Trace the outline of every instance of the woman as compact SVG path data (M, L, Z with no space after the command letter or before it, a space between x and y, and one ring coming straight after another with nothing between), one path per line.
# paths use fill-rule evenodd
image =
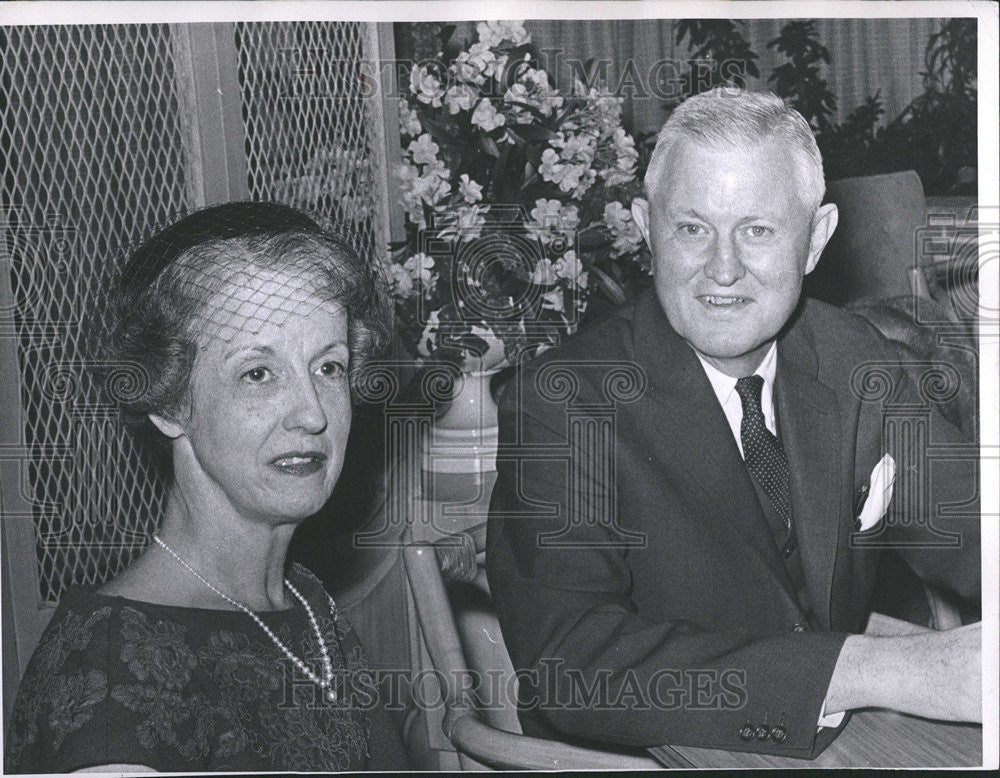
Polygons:
M381 279L375 268L299 212L273 203L230 203L194 213L157 234L132 254L112 301L101 362L140 364L146 390L120 404L123 416L169 469L169 487L162 524L143 555L98 591L75 588L65 594L22 679L7 742L8 771L60 772L89 767L175 771L346 770L405 767L401 746L379 702L377 688L355 636L318 580L302 566L286 567L286 549L297 524L323 507L339 477L351 420L351 386L364 362L387 340L387 303Z

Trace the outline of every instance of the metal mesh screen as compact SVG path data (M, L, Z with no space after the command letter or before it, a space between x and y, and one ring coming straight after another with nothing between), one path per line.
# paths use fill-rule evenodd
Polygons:
M100 308L99 296L123 246L186 208L183 155L172 66L170 33L166 25L108 25L104 26L13 27L0 30L2 93L0 144L7 156L2 191L4 260L9 261L14 305L13 330L1 336L15 339L21 382L23 451L28 451L27 476L33 507L42 600L55 601L69 583L99 583L115 574L143 547L159 516L162 490L107 406L101 406L99 387L92 386L84 368L86 337L84 313ZM4 365L4 380L9 380L16 367Z
M3 380L19 377L21 390L20 444L38 556L41 599L55 602L68 585L102 583L123 568L146 543L162 511L163 487L105 400L107 387L94 386L86 370L87 338L85 313L102 310L101 295L126 245L193 207L197 181L185 181L185 95L179 95L174 58L181 47L166 24L0 28L3 61L0 65L0 148L7 157L0 204L3 269L8 269L14 314L0 319L0 336L14 343L17 365L3 364ZM364 65L374 60L374 26L352 23L256 23L234 25L244 123L249 196L292 204L326 220L355 246L370 255L384 251L386 234L381 105ZM127 391L130 375L120 371L115 377Z
M362 252L379 256L385 249L385 226L379 210L380 157L376 135L381 118L377 113L379 100L368 66L376 60L368 37L372 25L332 22L236 24L236 36L246 131L250 198L275 200L303 209L325 220Z

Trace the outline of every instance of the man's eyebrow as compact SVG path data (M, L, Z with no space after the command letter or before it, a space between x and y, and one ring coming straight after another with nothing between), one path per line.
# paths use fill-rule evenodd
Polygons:
M706 217L695 209L689 208L682 208L678 209L671 209L667 210L667 215L673 217L687 216L696 218L702 221L707 221Z

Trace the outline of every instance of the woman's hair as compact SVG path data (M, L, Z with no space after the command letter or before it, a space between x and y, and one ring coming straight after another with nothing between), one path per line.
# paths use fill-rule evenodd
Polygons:
M128 393L113 397L126 424L149 449L158 466L169 466L169 448L166 440L147 417L151 412L175 417L184 407L199 339L256 330L263 322L235 290L284 270L295 282L278 288L267 301L272 308L279 295L278 309L290 315L311 301L335 302L345 310L348 318L349 373L352 391L355 395L359 374L366 362L379 354L389 340L390 306L380 263L367 259L301 212L277 203L235 202L211 207L189 214L144 241L128 258L109 294L106 307L98 313L104 320L97 346L99 371L125 366L138 377Z

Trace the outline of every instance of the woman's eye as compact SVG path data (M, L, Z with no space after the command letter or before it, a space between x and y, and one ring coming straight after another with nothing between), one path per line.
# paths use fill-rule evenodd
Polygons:
M267 380L270 376L270 372L267 368L261 367L255 367L243 373L241 378L251 383L261 383Z
M346 368L342 363L334 361L324 361L319 368L319 373L325 377L336 378L343 377L346 373Z

